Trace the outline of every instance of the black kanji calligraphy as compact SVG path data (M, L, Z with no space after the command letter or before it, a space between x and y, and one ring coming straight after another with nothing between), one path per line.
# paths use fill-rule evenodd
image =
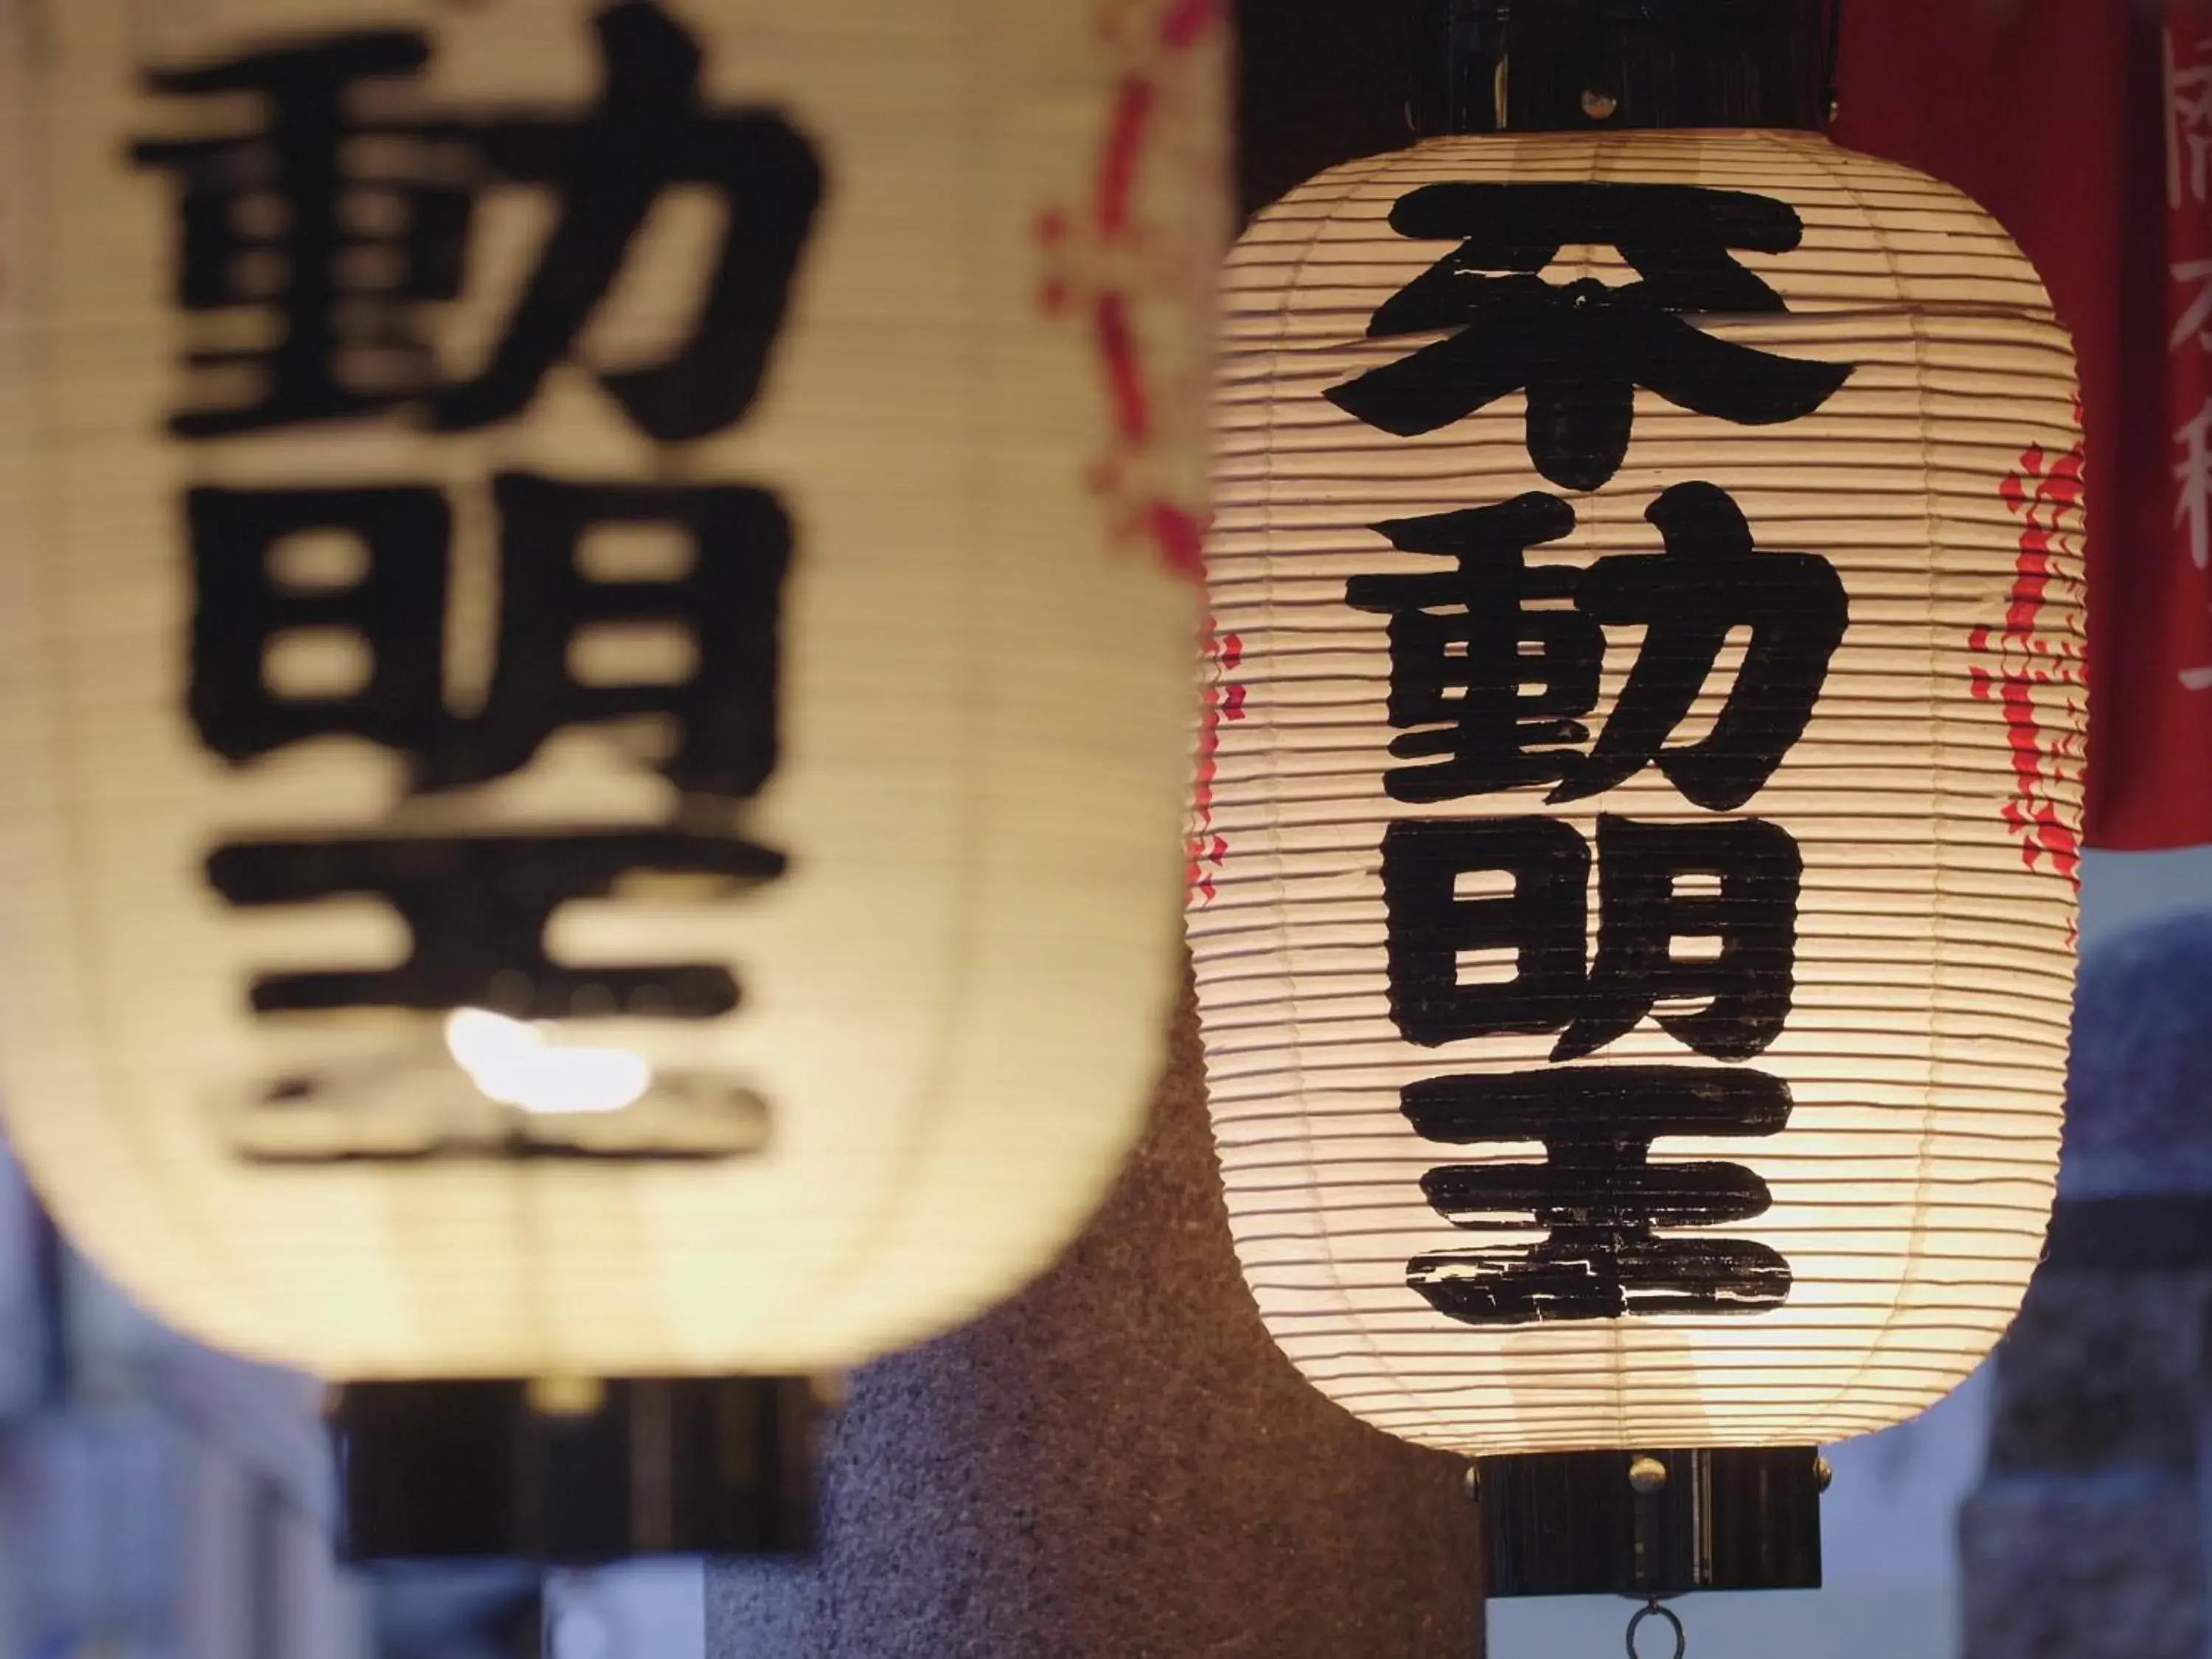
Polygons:
M1680 824L1652 823L1605 815L1598 824L1599 930L1595 954L1576 1018L1552 1051L1553 1061L1583 1057L1625 1036L1647 1015L1670 1005L1680 1012L1656 1013L1660 1029L1697 1053L1723 1060L1743 1060L1765 1051L1781 1035L1793 1000L1796 915L1803 860L1793 838L1778 824L1759 819L1728 819ZM1709 941L1708 954L1691 955L1678 948L1686 940Z
M739 999L735 978L720 964L666 963L577 966L554 962L544 939L547 925L561 905L613 896L623 883L646 887L653 877L707 878L732 891L781 875L784 856L739 839L657 830L605 830L520 836L270 840L221 846L207 860L210 884L230 904L251 908L305 904L336 897L381 898L407 923L414 950L398 967L284 973L258 976L251 990L252 1008L262 1015L374 1006L436 1012L479 1006L525 1019L630 1013L675 1018L708 1018L728 1012Z
M1611 556L1595 562L1576 586L1576 607L1593 625L1642 627L1645 632L1634 666L1592 750L1571 766L1549 799L1556 802L1585 798L1619 785L1653 762L1688 799L1711 811L1733 811L1762 789L1807 728L1848 623L1848 599L1841 579L1826 558L1802 552L1757 550L1744 514L1728 494L1706 482L1688 482L1668 489L1645 512L1664 541L1662 554ZM1707 736L1694 744L1667 747L1717 665L1732 628L1750 629L1743 661Z
M1814 411L1849 378L1853 366L1795 358L1735 343L1694 325L1690 317L1784 313L1782 296L1731 256L1737 252L1786 253L1800 245L1802 223L1785 202L1742 192L1677 185L1457 183L1427 185L1399 199L1389 216L1393 230L1410 239L1456 240L1457 246L1376 311L1367 332L1376 339L1449 331L1446 337L1329 391L1330 400L1360 421L1401 437L1437 430L1517 391L1527 393L1527 449L1540 474L1566 489L1595 490L1613 476L1627 454L1638 387L1695 413L1748 426L1790 422ZM1570 244L1612 246L1642 279L1614 287L1591 277L1553 285L1539 274Z
M481 715L453 725L450 741L428 758L422 782L432 788L486 781L520 767L555 728L655 714L672 719L681 736L661 770L683 790L743 799L757 793L778 760L779 615L793 539L787 518L769 493L744 487L578 484L509 473L493 481L501 522L501 600L495 671ZM654 623L684 627L696 645L691 672L680 678L586 685L571 672L572 649L586 629L607 623ZM594 580L583 567L586 533L611 526L657 526L679 532L690 556L688 569L654 580Z
M1427 763L1389 769L1383 781L1392 799L1420 804L1549 783L1553 803L1582 799L1618 786L1654 763L1686 799L1711 811L1734 811L1761 790L1805 732L1849 621L1846 593L1830 562L1814 554L1755 550L1748 525L1731 497L1709 483L1688 482L1667 489L1644 514L1661 533L1663 553L1605 556L1585 568L1527 561L1529 548L1567 536L1576 518L1564 500L1534 493L1495 505L1376 525L1400 550L1451 557L1456 568L1431 574L1356 576L1346 587L1349 605L1390 617L1391 689L1392 755ZM1668 746L1718 667L1732 629L1747 629L1748 644L1709 732L1697 742ZM1636 661L1594 744L1583 720L1597 706L1609 626L1643 629Z
M1587 951L1589 845L1572 826L1553 819L1402 820L1390 825L1382 847L1391 1018L1405 1039L1424 1048L1507 1033L1560 1032L1552 1060L1581 1059L1625 1036L1650 1014L1668 1036L1709 1058L1741 1061L1764 1051L1781 1033L1794 996L1796 906L1803 861L1793 839L1777 824L1750 818L1666 825L1607 816L1597 825L1598 937L1594 963ZM1508 892L1464 891L1471 877L1506 877ZM1701 955L1676 948L1689 939L1710 942ZM1510 974L1482 974L1510 960Z
M1783 1079L1750 1070L1625 1065L1425 1079L1402 1091L1401 1109L1422 1139L1455 1146L1541 1143L1546 1161L1440 1166L1422 1179L1431 1206L1456 1227L1476 1234L1546 1230L1544 1239L1425 1254L1408 1263L1407 1283L1441 1313L1468 1324L1490 1326L1667 1315L1758 1314L1783 1305L1793 1284L1789 1262L1769 1245L1701 1231L1763 1215L1772 1201L1766 1184L1753 1170L1721 1160L1652 1161L1653 1143L1664 1137L1765 1137L1780 1133L1790 1115L1792 1099Z
M1382 877L1387 916L1389 1000L1393 1021L1407 1041L1429 1048L1476 1036L1559 1031L1575 1018L1586 978L1587 885L1591 860L1588 843L1572 826L1552 818L1526 817L1466 820L1400 820L1389 826L1382 845ZM1500 966L1510 957L1511 973L1470 982L1462 971L1462 958L1486 955ZM1462 882L1475 873L1506 877L1506 892L1462 896Z
M186 498L197 587L189 708L209 749L241 764L312 736L353 734L410 756L418 791L487 782L520 769L556 729L651 714L672 723L677 738L660 769L683 791L740 800L757 793L778 762L779 613L791 549L790 523L771 495L742 486L589 485L509 473L493 481L501 517L501 586L494 667L482 708L465 715L451 711L444 687L450 514L441 494L426 487L249 491L201 487ZM655 623L683 631L691 646L690 671L680 677L585 684L572 667L578 641L595 627ZM287 696L270 683L265 664L273 642L304 629L339 629L359 641L372 667L357 689L340 695ZM650 580L594 578L584 559L589 532L615 526L656 526L679 534L687 561L680 570ZM289 538L313 531L336 532L357 542L357 576L341 586L303 588L283 579L275 556Z
M240 764L307 737L348 734L403 751L434 747L448 723L440 694L444 660L451 515L445 496L434 488L404 487L241 490L200 487L187 493L186 511L194 584L188 708L203 742L214 752ZM267 683L268 653L285 636L314 629L335 630L360 642L370 671L350 692L281 695ZM317 532L334 533L352 545L349 580L313 584L285 579L279 550Z
M603 375L606 387L644 431L663 442L700 438L736 421L756 397L786 305L790 282L822 192L822 171L810 144L781 118L758 111L708 111L700 105L701 52L693 40L655 4L624 0L596 17L607 73L601 106L580 123L507 118L478 129L486 158L507 179L554 186L562 198L562 215L505 336L477 379L440 392L433 405L438 425L449 429L481 426L520 410L612 285L628 247L657 198L684 185L710 189L723 196L729 220L690 340L666 362Z
M232 135L137 143L135 159L175 171L182 184L176 299L189 313L260 313L269 342L191 351L186 363L219 392L233 382L233 395L175 414L171 428L185 438L206 438L377 410L425 391L434 374L429 349L416 324L420 303L459 295L474 193L453 151L433 151L420 132L404 133L350 114L348 102L361 87L417 73L429 59L426 38L413 31L375 30L270 49L214 65L149 75L151 90L198 98L251 94L266 107L266 125ZM408 165L349 176L348 145L364 139L405 146Z
M153 90L182 96L253 94L268 112L265 125L224 136L140 143L136 159L174 171L183 181L178 300L190 312L264 312L274 343L193 352L187 364L232 395L179 411L171 424L179 436L211 438L419 403L439 429L478 428L520 413L609 294L652 207L671 191L707 191L719 198L726 222L688 337L665 362L597 372L601 384L642 431L661 442L699 439L733 423L756 399L823 189L822 167L805 137L772 111L709 108L701 100L702 52L689 33L652 0L620 0L594 17L605 72L599 104L582 117L514 111L407 119L358 113L360 89L416 76L430 58L427 37L406 29L352 33L148 77ZM549 187L559 213L512 314L477 374L442 384L423 332L422 306L460 296L477 199L494 184Z
M1347 584L1346 600L1355 609L1389 616L1391 669L1389 719L1402 732L1390 745L1393 756L1429 763L1389 769L1385 789L1395 799L1424 803L1561 781L1581 758L1574 747L1589 737L1580 719L1596 705L1606 640L1596 623L1558 602L1571 599L1583 573L1572 565L1528 563L1528 549L1566 536L1576 525L1573 509L1557 497L1534 493L1499 504L1376 526L1400 550L1452 557L1455 569L1431 574L1357 576Z

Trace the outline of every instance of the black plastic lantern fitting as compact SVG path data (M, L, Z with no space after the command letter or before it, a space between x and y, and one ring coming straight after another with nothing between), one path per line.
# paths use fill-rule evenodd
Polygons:
M813 1443L818 1406L807 1379L752 1378L626 1379L563 1390L508 1381L364 1383L345 1387L331 1413L340 1464L343 1556L355 1562L505 1558L575 1566L657 1554L773 1555L805 1553L814 1540Z
M1490 1559L1489 1595L1507 1596L1607 1594L1656 1598L1701 1590L1817 1589L1821 1583L1820 1498L1829 1478L1826 1464L1813 1448L1562 1453L1485 1459L1478 1465L1480 1497Z
M1751 127L1820 130L1830 112L1840 0L1413 0L1415 74L1409 113L1417 135L1549 131L1583 131L1659 128Z

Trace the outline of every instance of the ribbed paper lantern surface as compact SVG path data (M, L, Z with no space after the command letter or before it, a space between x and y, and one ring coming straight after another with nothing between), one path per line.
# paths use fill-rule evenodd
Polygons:
M1218 202L1218 31L1204 6L875 0L222 0L182 8L75 0L0 16L0 1060L10 1134L67 1228L133 1291L204 1337L346 1377L787 1372L846 1362L961 1320L1035 1272L1082 1222L1140 1119L1171 976L1202 435L1178 432L1177 377L1201 376Z
M1444 139L1332 170L1261 215L1231 258L1210 583L1216 635L1192 915L1213 1111L1240 1254L1270 1329L1312 1381L1353 1411L1404 1437L1472 1452L1814 1443L1902 1420L1965 1376L2007 1324L2038 1254L2054 1172L2072 971L2081 743L2080 465L2071 353L2034 273L1990 219L1947 186L1803 134L1721 131Z

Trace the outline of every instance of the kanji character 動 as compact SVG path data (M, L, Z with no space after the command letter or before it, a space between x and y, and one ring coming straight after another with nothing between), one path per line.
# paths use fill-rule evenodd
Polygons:
M182 183L178 300L191 313L261 313L267 343L193 351L190 367L238 383L229 397L181 410L171 422L178 435L204 440L414 404L437 429L478 428L520 413L613 287L650 209L669 191L709 191L720 199L726 222L687 338L665 362L599 373L601 384L641 430L661 442L702 438L737 421L757 396L823 188L822 168L808 141L774 111L709 107L701 99L701 51L688 32L652 0L618 0L594 17L605 76L599 105L581 116L515 110L406 118L358 112L360 94L417 76L431 58L427 36L412 30L360 31L253 52L222 63L149 76L152 90L184 97L252 94L264 113L259 125L221 136L140 142L134 158L174 173ZM481 195L499 184L550 188L559 214L502 332L475 375L451 382L441 375L426 337L423 307L462 295L471 228Z
M1757 550L1744 516L1729 496L1708 483L1674 485L1647 510L1665 550L1604 557L1587 568L1528 562L1527 550L1571 532L1575 515L1564 500L1533 493L1497 505L1376 525L1399 550L1454 559L1450 572L1354 577L1346 587L1348 605L1391 617L1390 724L1407 732L1392 743L1393 756L1429 763L1389 770L1384 787L1397 800L1427 803L1546 783L1554 803L1583 799L1617 786L1654 763L1690 801L1712 811L1733 811L1757 794L1804 732L1848 622L1847 595L1831 563L1817 555ZM1750 629L1745 657L1709 733L1695 744L1668 746L1717 665L1732 629ZM1597 704L1608 625L1644 629L1636 663L1593 745L1582 720Z

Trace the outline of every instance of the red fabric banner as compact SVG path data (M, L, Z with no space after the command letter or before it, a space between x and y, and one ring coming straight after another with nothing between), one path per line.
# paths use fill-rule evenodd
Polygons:
M1999 218L2039 268L2079 350L2085 412L2091 602L2088 837L2093 846L2142 849L2212 842L2212 0L1844 0L1837 142L1920 168L1962 189Z

